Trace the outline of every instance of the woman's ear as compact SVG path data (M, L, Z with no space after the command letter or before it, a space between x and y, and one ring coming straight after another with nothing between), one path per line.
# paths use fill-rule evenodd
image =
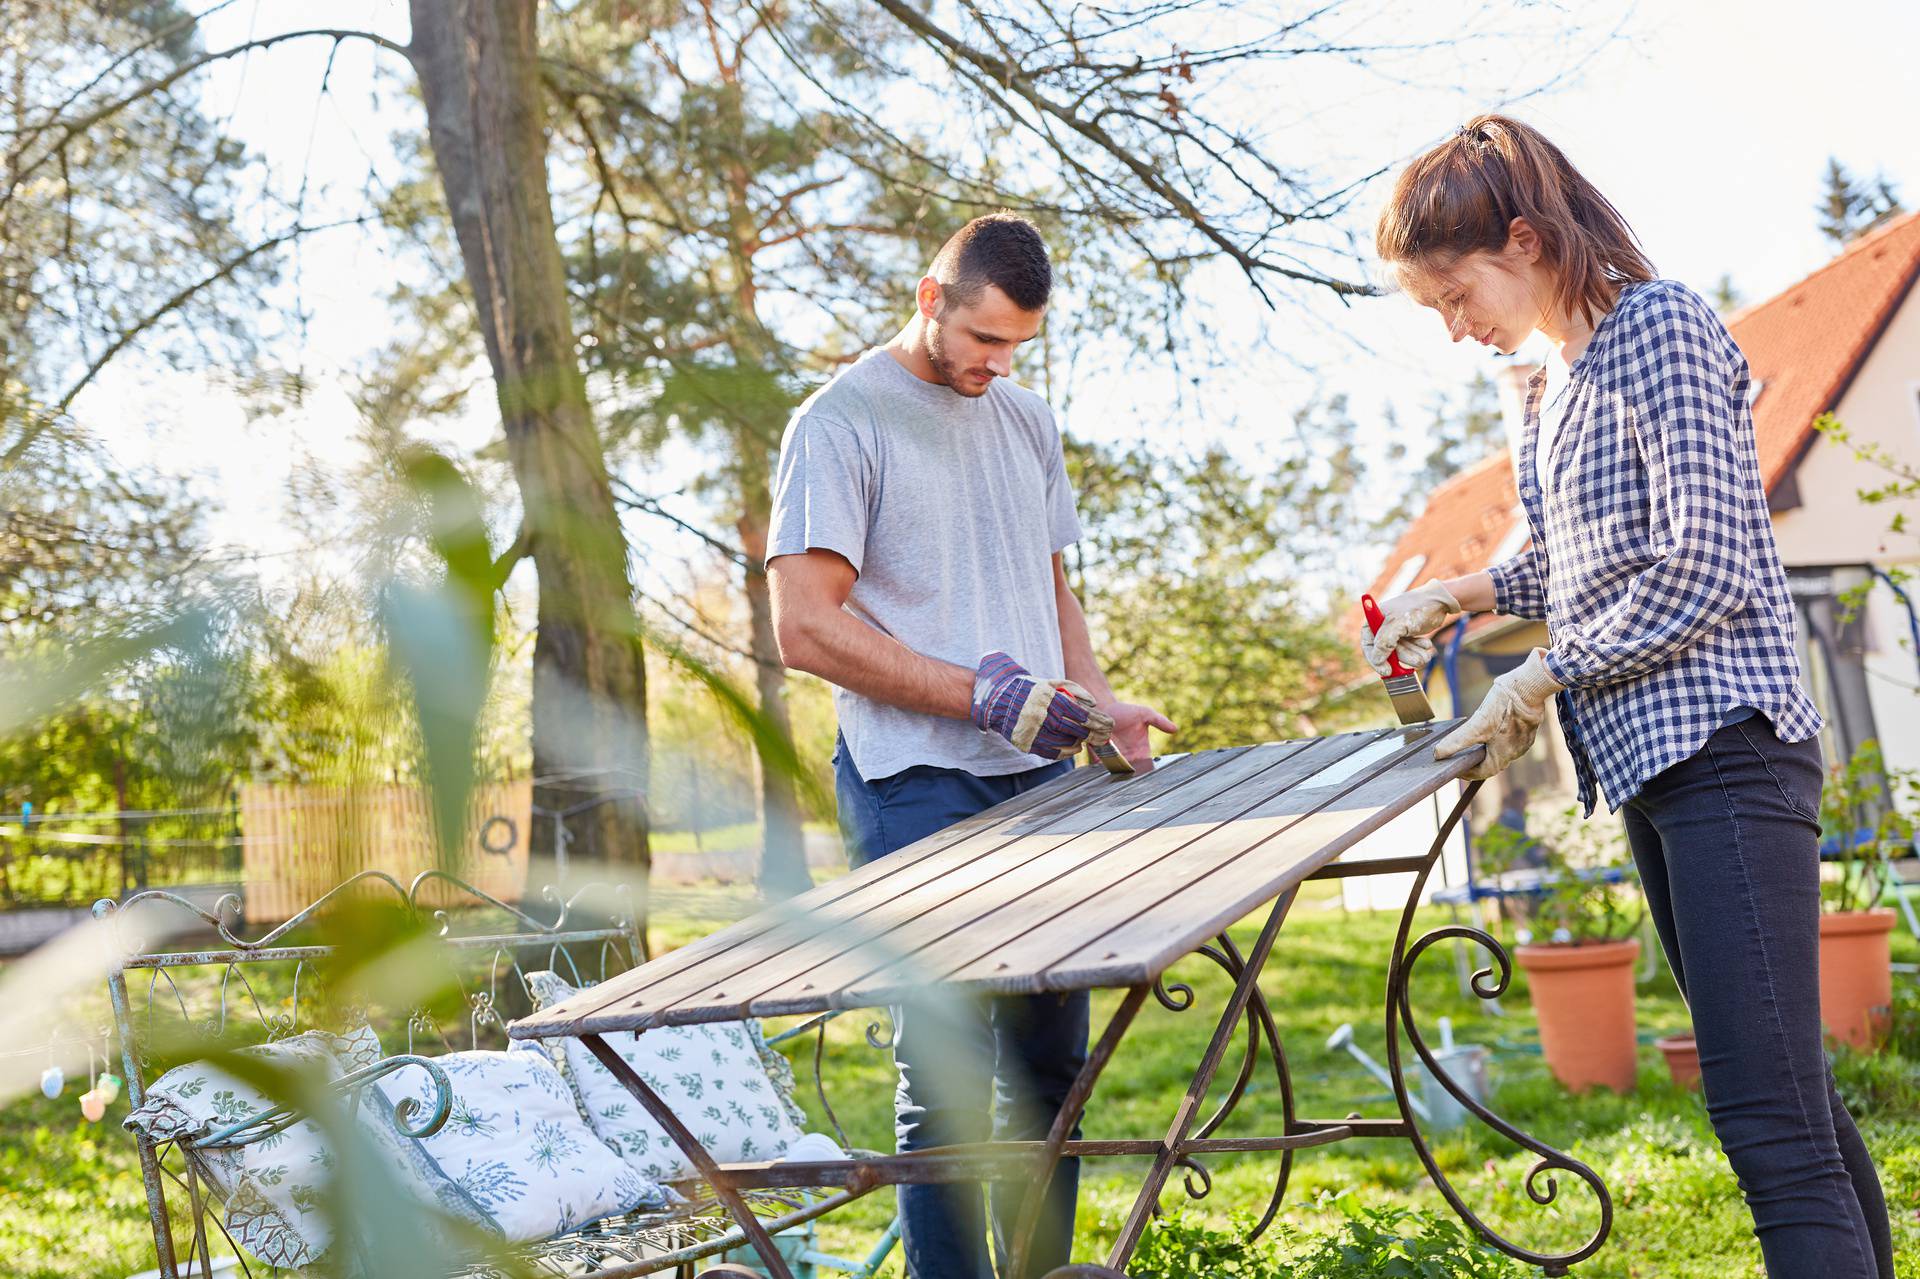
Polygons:
M1543 246L1538 232L1524 216L1516 216L1509 222L1509 240L1505 250L1510 254L1516 255L1529 264L1539 261Z

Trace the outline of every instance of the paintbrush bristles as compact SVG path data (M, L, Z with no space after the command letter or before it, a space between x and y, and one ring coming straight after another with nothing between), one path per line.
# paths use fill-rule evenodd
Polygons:
M1432 721L1435 717L1432 706L1422 688L1417 674L1410 674L1386 677L1383 681L1397 717L1403 725Z

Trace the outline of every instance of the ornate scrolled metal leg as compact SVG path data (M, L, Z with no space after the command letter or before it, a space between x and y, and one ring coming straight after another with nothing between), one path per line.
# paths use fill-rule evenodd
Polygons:
M1283 1132L1293 1133L1297 1114L1290 1076L1275 1020L1256 978L1251 984L1244 1014L1246 1045L1234 1082L1214 1112L1193 1130L1194 1140L1212 1136L1242 1101L1258 1068L1263 1044L1272 1060L1283 1111ZM1222 933L1210 944L1193 952L1216 964L1237 986L1246 976L1246 961L1228 933ZM1248 1237L1258 1239L1271 1226L1284 1199L1294 1157L1293 1149L1283 1149L1269 1202ZM1164 975L1151 988L1156 1001L1172 1012L1185 1012L1193 1007L1197 998L1191 984L1167 981ZM1190 1198L1201 1199L1211 1192L1212 1178L1204 1163L1189 1153L1174 1165L1186 1172L1182 1180Z
M1495 999L1506 990L1511 976L1511 959L1498 941L1483 931L1460 925L1443 926L1408 942L1423 887L1445 843L1479 786L1469 786L1440 830L1409 891L1391 955L1385 1015L1387 1066L1395 1098L1407 1127L1408 1138L1434 1185L1456 1214L1487 1243L1528 1264L1541 1267L1548 1276L1566 1275L1573 1265L1595 1254L1610 1234L1613 1212L1611 1195L1594 1169L1502 1120L1455 1082L1440 1066L1415 1025L1410 999L1411 976L1417 960L1433 943L1453 939L1471 940L1492 954L1496 967L1482 968L1473 975L1471 986L1481 999ZM1400 1037L1402 1032L1432 1076L1463 1107L1488 1127L1539 1157L1526 1176L1524 1187L1531 1202L1544 1206L1556 1201L1560 1185L1553 1172L1567 1172L1588 1186L1597 1197L1601 1220L1590 1239L1567 1252L1537 1252L1506 1239L1475 1214L1441 1171L1416 1123L1402 1066Z
M1207 1093L1235 1033L1256 1002L1265 1006L1257 987L1257 975L1263 968L1297 893L1289 889L1275 901L1250 954L1238 964L1218 951L1208 956L1232 973L1237 969L1234 988L1159 1149L1105 1262L1109 1268L1122 1269L1134 1250L1150 1217L1157 1212L1158 1195L1175 1166L1185 1168L1188 1193L1198 1197L1211 1182L1204 1168L1193 1161L1188 1145ZM1220 1108L1204 1122L1215 1125L1236 1105L1246 1086L1240 1081ZM1243 1059L1243 1078L1251 1079L1251 1066ZM1248 1060L1258 1045L1249 1045Z
M812 1069L815 1091L822 1108L832 1127L839 1145L843 1150L851 1148L851 1143L831 1104L824 1083L824 1052L826 1044L827 1019L822 1017L815 1029L815 1040L813 1052Z
M1257 1070L1263 1044L1272 1061L1283 1110L1283 1132L1292 1133L1296 1116L1295 1101L1285 1055L1271 1010L1254 977L1251 984L1245 1015L1247 1044L1234 1082L1215 1112L1193 1132L1196 1139L1209 1138L1240 1104ZM1228 933L1221 933L1213 943L1194 952L1217 964L1237 985L1247 973L1244 958ZM1283 1202L1293 1163L1293 1150L1283 1149L1270 1200L1249 1235L1256 1240L1269 1228ZM1191 987L1178 983L1170 988L1171 999L1157 984L1155 993L1164 1005L1175 1011L1183 1011L1194 1003ZM1190 1176L1187 1180L1190 1190L1194 1184ZM1200 1184L1210 1187L1210 1179ZM1203 1191L1193 1198L1205 1197Z
M1259 1041L1264 1040L1272 1059L1283 1112L1283 1133L1293 1133L1297 1114L1289 1069L1276 1024L1263 992L1259 988L1256 973L1249 1003L1248 1016L1249 1050L1238 1085L1229 1100L1235 1105L1256 1067ZM1259 1239L1276 1218L1286 1192L1294 1157L1293 1149L1280 1151L1280 1164L1268 1205L1250 1233L1249 1239ZM1223 932L1218 939L1219 948L1229 962L1228 971L1238 980L1246 964L1229 936ZM1223 1104L1221 1111L1199 1130L1199 1137L1209 1137L1232 1107Z

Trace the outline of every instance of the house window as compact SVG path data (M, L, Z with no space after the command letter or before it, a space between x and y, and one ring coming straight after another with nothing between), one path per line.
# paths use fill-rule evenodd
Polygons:
M1381 593L1381 598L1389 598L1406 590L1412 583L1417 574L1425 567L1428 557L1423 553L1416 553L1408 558L1393 575Z
M1529 539L1530 529L1521 512L1517 508L1511 515L1511 525L1491 558L1490 564L1503 562L1519 552Z

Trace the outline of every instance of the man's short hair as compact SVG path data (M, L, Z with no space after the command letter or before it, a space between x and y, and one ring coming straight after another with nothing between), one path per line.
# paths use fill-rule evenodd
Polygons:
M943 306L971 306L977 302L988 284L1000 288L1021 310L1039 311L1047 305L1052 287L1052 271L1044 243L1033 223L1015 213L1000 212L973 219L946 241L935 258L929 272L942 286Z

